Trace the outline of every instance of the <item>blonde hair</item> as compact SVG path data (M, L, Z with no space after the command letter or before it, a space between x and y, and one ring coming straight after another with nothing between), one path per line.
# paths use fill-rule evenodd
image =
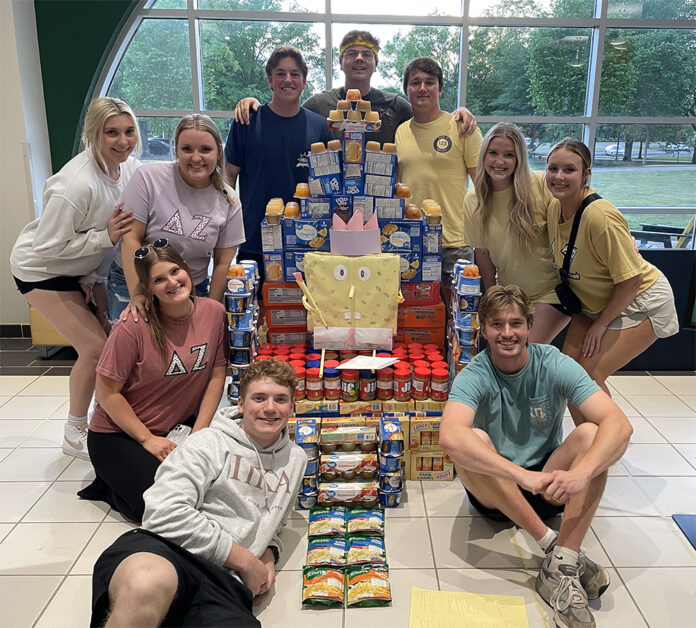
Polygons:
M486 134L483 140L479 156L474 184L477 200L475 214L480 220L483 237L487 234L492 208L492 188L489 176L484 167L485 156L493 139L501 137L509 139L513 142L517 159L517 163L512 176L513 202L510 211L510 223L518 248L527 255L531 254L535 235L533 216L533 197L531 177L527 154L527 149L523 134L515 124L500 122L493 126Z
M159 351L165 368L169 358L166 334L162 322L159 301L152 293L150 285L150 275L152 267L157 263L162 261L175 264L187 273L191 281L192 289L190 297L195 301L195 292L191 275L188 265L176 248L169 244L162 247L157 247L150 244L143 247L148 249L148 254L141 258L134 258L134 267L148 304L148 311L149 325L155 344Z
M81 140L84 146L91 149L94 157L101 169L108 175L107 165L102 155L103 141L103 129L108 119L114 116L123 115L129 115L133 122L137 138L135 150L136 156L141 150L141 139L137 120L133 111L127 103L117 98L102 97L91 100L85 115L81 136Z
M569 150L581 158L583 165L583 178L586 170L591 169L592 159L592 155L590 150L584 142L571 137L565 137L552 147L547 156L547 164L552 154L558 150L563 149ZM590 174L588 174L587 178L584 182L584 188L586 189L590 187Z
M256 360L251 362L240 382L240 396L245 399L248 388L251 383L260 379L269 379L278 385L283 386L288 388L291 399L293 398L294 390L298 383L298 379L293 368L288 362L272 359L266 360Z
M482 326L486 325L497 315L504 310L513 309L518 310L521 315L526 319L528 325L532 326L534 315L534 305L524 291L515 284L510 284L506 286L496 285L486 290L479 304L478 314L480 322Z
M184 130L191 129L207 132L213 137L218 151L216 166L214 172L210 176L210 180L213 186L222 193L231 205L232 201L227 191L226 186L227 182L225 174L225 167L224 154L220 132L211 118L203 114L190 114L181 118L175 130L175 152L178 151L179 137Z

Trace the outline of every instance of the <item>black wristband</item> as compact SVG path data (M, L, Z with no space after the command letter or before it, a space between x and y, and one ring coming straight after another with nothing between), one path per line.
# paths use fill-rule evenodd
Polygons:
M279 551L277 547L275 546L268 546L268 548L272 551L274 558L274 564L277 564L279 560Z

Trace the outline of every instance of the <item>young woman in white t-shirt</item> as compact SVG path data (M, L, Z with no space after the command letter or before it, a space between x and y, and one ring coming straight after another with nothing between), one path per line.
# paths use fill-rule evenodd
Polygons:
M118 208L117 204L127 182L141 163L130 154L140 149L140 137L137 122L132 110L125 102L115 98L96 98L89 104L81 136L86 148L44 183L42 216L28 224L21 232L13 248L10 259L12 272L19 290L25 297L77 351L78 357L71 371L69 410L63 443L64 453L89 460L86 439L87 413L94 391L96 366L106 339L106 296L100 278L107 273L98 267L105 265L114 246L133 224L132 213Z
M518 127L509 123L498 123L490 129L483 139L473 190L469 191L464 202L464 232L475 247L475 260L480 269L484 286L517 284L526 293L535 306L534 324L529 337L530 342L549 343L571 320L557 308L558 300L554 288L561 281L552 263L547 232L547 206L553 199L545 186L543 174L530 171L524 137Z

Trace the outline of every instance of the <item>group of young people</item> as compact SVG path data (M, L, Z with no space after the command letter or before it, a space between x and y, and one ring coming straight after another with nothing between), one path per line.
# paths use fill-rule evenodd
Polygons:
M234 257L261 260L260 225L269 197L292 198L296 183L307 180L306 156L312 143L331 139L325 118L347 89L359 88L383 122L373 139L396 142L400 180L411 187L414 202L438 198L443 208L443 280L457 258L476 258L486 290L478 316L488 346L457 378L443 416L441 442L454 461L472 505L488 517L508 519L529 532L547 554L536 587L553 608L558 625L584 628L595 624L586 604L609 586L608 573L581 552L580 545L600 500L608 467L623 454L631 433L630 423L610 398L605 379L658 339L679 331L671 289L661 272L641 259L622 214L590 189L591 153L579 140L565 139L550 150L545 174L530 172L524 136L514 124L498 123L483 138L468 110L441 112L442 71L434 59L417 58L404 69L404 99L369 86L378 61L379 42L367 31L350 31L340 45L345 87L316 95L300 106L308 70L299 50L278 46L265 66L272 102L239 101L224 153L219 130L209 117L196 114L182 117L174 136L175 162L142 165L131 155L141 147L138 125L130 106L115 98L97 98L89 106L83 127L84 150L45 183L43 216L24 227L13 250L10 263L19 291L75 348L79 356L70 375L70 406L63 451L92 460L97 479L79 495L104 501L144 528L125 534L99 559L94 574L93 625L240 625L258 625L251 612L251 597L271 589L280 542L276 535L291 508L303 470L301 451L288 442L285 426L292 409L294 373L275 362L252 364L242 384L238 408L216 411L222 396L229 350L226 315L222 304L227 270ZM581 305L570 317L555 292L566 256L571 259L566 278ZM188 423L194 433L182 448L166 437L179 423ZM576 428L561 442L564 404L569 403ZM547 344L569 323L562 354ZM558 537L543 521L564 512ZM93 394L97 403L87 430L87 414ZM239 178L241 202L233 188ZM466 193L469 176L475 188Z

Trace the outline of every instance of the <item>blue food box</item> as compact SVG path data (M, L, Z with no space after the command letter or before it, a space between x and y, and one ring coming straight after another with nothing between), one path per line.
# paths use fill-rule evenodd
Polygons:
M365 131L361 130L357 131L345 130L342 137L342 151L344 166L349 163L357 163L362 164L364 160Z
M385 153L373 151L365 151L365 174L373 174L391 177L394 177L396 172L396 153Z
M400 273L401 283L419 282L422 281L421 262L421 255L417 252L412 252L406 253L402 252L398 252L400 259Z
M319 219L285 218L283 221L283 236L284 250L325 251L330 251L329 240L330 219L326 218Z
M309 173L311 177L320 177L335 174L340 174L341 170L341 163L338 151L325 151L320 153L309 153L308 158Z
M423 254L430 255L442 254L442 224L434 225L429 225L426 221L421 219L422 227L422 242Z
M378 219L380 231L381 248L382 252L420 252L422 243L422 226L421 222L417 220L397 219Z
M284 275L286 283L295 281L294 274L296 272L304 273L304 258L307 251L285 251L284 256Z
M265 281L270 283L273 282L281 282L284 280L283 275L283 250L271 252L263 252L263 258L265 277Z
M373 174L365 174L364 179L364 194L379 197L388 197L390 198L394 196L395 177L377 175Z
M379 437L380 445L379 449L380 453L384 455L397 456L402 455L404 451L404 438L400 423L398 419L391 420L381 416L380 423L380 430Z
M374 206L374 211L377 213L378 219L404 219L405 199L399 198L375 197L373 202Z
M345 178L343 185L343 193L349 195L363 195L364 191L363 182L363 178L355 178L351 179Z
M421 280L424 282L432 282L441 280L442 268L442 258L441 253L437 255L423 255L421 267Z
M299 199L300 211L300 218L310 219L325 218L330 218L331 214L331 198L328 196L324 197L304 198Z
M331 215L337 213L341 214L345 213L349 216L352 216L353 206L353 201L354 197L346 194L334 194L331 198Z
M374 211L374 203L375 199L371 196L360 195L352 197L352 212L354 213L358 211L362 212L364 221L367 221L372 215Z
M313 197L320 197L342 192L342 188L341 177L340 173L336 173L337 174L324 175L317 177L309 176L308 181L310 193Z
M261 235L262 251L267 252L277 251L282 249L282 228L280 224L268 224L265 217L264 218L261 224Z

